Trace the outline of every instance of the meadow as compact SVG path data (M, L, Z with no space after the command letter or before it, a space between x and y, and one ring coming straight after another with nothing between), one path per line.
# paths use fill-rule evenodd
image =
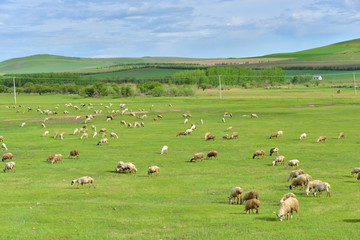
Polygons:
M17 103L23 107L13 108L13 94L0 94L0 132L9 150L1 152L13 152L16 164L16 173L0 173L0 187L2 191L0 214L2 239L244 239L359 239L360 223L359 182L349 174L354 167L359 167L359 128L358 123L360 108L359 95L355 96L352 89L343 89L341 93L333 96L331 88L292 88L288 89L234 89L223 91L221 101L218 90L213 89L199 92L193 97L137 97L121 98L117 97L85 98L75 95L17 95ZM321 197L306 196L305 190L289 190L290 183L285 180L292 169L271 165L273 158L268 155L271 147L278 147L286 162L291 159L298 159L302 169L316 179L329 183L332 187L331 198L327 198L324 192ZM244 205L229 205L228 198L231 188L240 186L245 192L255 190L259 192L261 204L258 214L245 214ZM273 212L278 212L280 198L287 192L296 193L300 206L300 220L280 222ZM113 121L106 122L107 108L111 102L110 110L121 110L119 104L123 102L130 111L146 110L145 128L129 128L120 124L120 120L133 123L140 120L127 114L115 117ZM120 139L110 139L108 144L97 146L100 136L93 138L91 127L94 123L98 129L105 128L118 134ZM85 115L92 114L95 109L102 110L88 125L90 138L80 141L80 135L72 135L74 129L84 126ZM45 117L35 110L39 107L53 111L58 103L59 109L53 119L45 123L51 136L41 137L45 130L40 126ZM134 162L138 170L137 174L118 174L113 171L119 161ZM212 150L219 151L218 159L205 160L194 163L189 161L193 154L199 152L207 153ZM71 181L82 176L94 177L96 188L70 186ZM50 153L61 153L64 157L64 163L50 164L45 161ZM230 126L241 134L238 139L221 140L221 136L232 133L226 130ZM192 122L198 126L192 135L176 137L177 132L189 129ZM159 176L148 177L147 168L154 165L161 167ZM251 159L254 152L260 149L267 151L264 159ZM66 159L67 154L74 149L81 151L79 159ZM285 135L275 139L269 139L270 134L282 129ZM205 132L210 132L216 136L215 141L204 141ZM56 131L65 133L65 138L61 140L52 137ZM328 136L327 143L316 143L316 139L322 135ZM221 120L225 111L233 114L223 124ZM184 113L193 115L186 125L182 116ZM168 145L168 154L160 155L162 145ZM68 103L79 106L80 110L64 107ZM304 140L299 142L299 135L304 132L309 136ZM337 136L340 131L345 132L345 138L338 140ZM249 118L250 113L256 113L260 118ZM164 119L152 121L160 113ZM26 122L26 127L20 128L21 122ZM89 103L94 105L93 109L87 109ZM66 116L64 110L70 111Z

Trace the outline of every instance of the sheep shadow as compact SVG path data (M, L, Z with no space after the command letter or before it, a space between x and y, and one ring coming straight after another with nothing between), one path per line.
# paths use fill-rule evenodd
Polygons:
M210 203L219 204L226 204L230 205L228 201L216 201L218 202L215 201ZM235 205L234 203L233 205Z
M276 217L275 216L273 217L262 217L256 218L256 220L269 221L273 221L273 222L277 221Z
M343 219L343 222L352 223L359 223L360 221L360 219Z

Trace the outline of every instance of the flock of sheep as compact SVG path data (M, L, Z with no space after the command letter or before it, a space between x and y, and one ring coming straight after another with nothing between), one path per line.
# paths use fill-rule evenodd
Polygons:
M311 181L312 177L301 169L298 169L300 162L298 159L289 160L285 166L285 156L279 156L279 148L270 148L270 156L276 153L278 155L273 159L272 166L279 164L286 168L291 167L296 167L296 170L290 172L287 181L293 180L289 188L292 189L306 187L305 191L308 196L313 189L312 195L316 196L316 194L321 195L321 192L326 191L329 198L330 196L330 184L317 180ZM257 214L260 206L259 193L255 191L246 192L243 196L243 188L236 187L230 190L229 203L245 204L245 213L255 210ZM279 212L276 214L281 221L290 214L292 219L293 210L296 211L299 219L299 203L294 193L287 193L281 198ZM89 138L89 129L87 125L93 118L102 113L102 110L93 110L94 114L85 115L84 125L80 128L76 128L73 132L73 136L81 133L80 140ZM137 173L138 171L134 163L119 161L115 168L115 173ZM91 125L91 129L93 132L92 138L102 135L97 145L107 144L110 140L106 137L108 132L106 128L101 128L98 132L95 125ZM128 110L124 104L119 104L120 108L126 108L123 110L109 110L112 104L104 107L107 109L107 114L111 114L106 117L106 121L113 121L119 114L124 115ZM94 179L88 176L84 176L72 181L70 185L77 184L77 186L86 184L95 188ZM37 112L48 115L40 125L46 130L45 122L54 119L49 114L58 114L49 110L42 110L39 106ZM46 161L52 163L64 162L62 154L53 154L48 155ZM196 129L195 124L191 124L190 128L183 131L179 131L175 136L191 135ZM142 122L126 123L123 119L120 123L130 128L143 127L146 125ZM149 177L155 172L158 177L160 170L159 166L150 166L147 172ZM5 164L4 171L8 171L15 172L15 162L11 161ZM195 162L198 160L203 160L205 155L201 153L196 153L191 157L190 162ZM224 140L228 140L238 138L239 133L234 131L231 135L227 134L221 137ZM218 151L212 150L206 154L206 159L213 158L217 159L218 155ZM258 150L253 154L253 158L265 157L265 150ZM13 160L13 154L9 152L2 155L2 161ZM68 158L73 157L79 158L80 152L76 149L69 152ZM270 139L283 136L283 130L270 134ZM211 140L215 141L215 136L208 132L204 136L205 141ZM65 132L54 132L54 138L60 137L62 141L65 136ZM147 117L147 115L138 116L132 111L128 114L141 120ZM360 180L360 168L354 168L351 174L358 174L357 180ZM234 117L231 113L224 112L224 117L220 120L224 123L226 122L225 117ZM2 149L8 151L7 147L4 141L4 137L0 135L0 140L2 143ZM166 145L161 148L161 154L166 154L168 150L168 146ZM79 111L80 108L69 103L65 106ZM185 119L184 124L188 123L191 114L184 114ZM316 142L326 141L326 136L320 136ZM110 138L119 138L115 132L110 132ZM163 118L163 115L158 115L152 119L156 121ZM304 140L307 136L306 132L300 135L300 140ZM49 136L50 132L47 129L41 136ZM338 136L338 139L345 137L342 131ZM94 105L89 103L88 110L93 109ZM251 114L251 118L258 118L257 114ZM27 122L23 122L20 127L25 127ZM232 131L233 127L228 127L227 130ZM76 116L75 119L80 119L82 116ZM204 122L201 118L200 122L201 126ZM62 114L69 114L66 110ZM86 107L85 103L80 105ZM56 111L59 106L55 106ZM33 109L28 108L29 112Z

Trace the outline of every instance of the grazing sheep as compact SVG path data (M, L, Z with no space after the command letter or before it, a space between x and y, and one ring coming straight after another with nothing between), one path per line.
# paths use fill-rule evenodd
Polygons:
M224 117L223 119L222 117L222 122L225 123L226 122Z
M3 141L2 145L2 149L7 151L8 149L5 143Z
M275 138L277 138L279 136L278 132L275 132L270 135L270 139Z
M352 177L354 174L356 174L360 173L360 168L354 168L351 172Z
M94 125L92 125L91 128L92 129L96 132L96 126Z
M144 127L145 127L144 122L141 122L141 126Z
M360 173L358 173L357 180L360 181Z
M159 167L157 166L152 166L148 168L148 176L150 176L151 175L152 177L152 173L156 173L156 176L158 176L159 172Z
M195 160L202 159L204 158L204 154L202 153L195 153L190 160L190 162L196 161L195 162L197 161Z
M85 138L87 139L88 137L88 133L83 133L81 136L81 140Z
M2 161L8 160L12 160L13 156L13 154L9 152L10 153L5 153L2 157Z
M208 133L205 133L205 141L207 138L210 134L210 132L206 132Z
M216 159L218 155L217 151L211 151L207 153L207 155L206 159L208 159L212 157L214 157Z
M188 129L185 131L186 135L191 135L193 130L192 129Z
M227 134L226 134L222 136L222 139L226 139L225 140L229 139L229 135Z
M94 179L88 176L84 176L86 177L81 177L75 180L72 180L71 185L75 184L73 183L78 183L77 188L79 188L79 185L83 186L85 184L89 184L89 187L90 189L92 185L94 189L95 188L94 181Z
M42 135L43 136L49 136L49 131L45 131Z
M331 187L327 182L320 182L322 183L319 183L315 186L315 190L313 192L313 196L316 196L316 193L319 192L319 197L321 196L321 192L323 191L327 191L327 197L331 197L330 191Z
M233 132L230 138L231 139L238 138L239 134L238 132Z
M14 174L15 172L15 162L8 162L7 164L6 162L4 169L3 170L4 172L7 171L11 170L12 173L14 169Z
M304 187L303 186L307 184L308 180L305 176L301 175L297 176L294 180L293 178L292 184L289 187L290 190L297 187L297 186L301 186L302 187L298 190L300 190Z
M305 177L306 179L305 185L307 186L310 181L311 181L312 177L311 175L307 174L302 174L296 177L302 176L300 177Z
M277 214L274 212L280 220L282 222L286 215L288 220L289 220L289 217L288 218L289 213L291 213L291 217L290 219L292 219L293 215L293 211L296 211L297 213L298 219L300 219L299 210L299 203L297 199L292 197L291 197L287 199L280 205L279 213Z
M251 118L258 118L258 115L256 114L251 114L251 116L250 114Z
M235 197L236 199L236 203L239 204L239 202L242 196L243 192L242 188L240 187L235 187L231 189L230 196L228 197L229 203L230 204L234 204L235 202Z
M279 163L283 165L284 165L284 163L285 157L283 156L278 156L276 157L275 157L272 163L272 166L278 165L276 164Z
M61 162L62 164L63 160L63 156L60 154L55 154L54 158L52 159L51 164L59 162Z
M60 135L60 139L63 140L64 136L65 133L63 131Z
M115 132L111 132L110 135L110 137L113 137L118 139L119 138L117 134Z
M256 191L249 191L251 192L247 192L243 197L240 202L240 204L244 204L242 203L251 199L259 199L259 193Z
M75 135L79 133L80 132L78 128L76 128L73 133L73 135Z
M102 133L107 131L106 128L101 128L99 131L99 133Z
M24 127L26 124L26 122L23 122L21 125L21 127Z
M157 117L162 119L164 117L161 115L157 115Z
M307 185L307 187L305 191L307 196L308 194L309 196L310 191L313 189L315 189L316 185L320 183L322 183L322 181L320 180L313 180L315 181L310 181Z
M103 133L102 136L102 138L105 138L106 137L106 133Z
M339 139L344 137L344 132L340 132L338 136L338 140Z
M161 154L162 154L166 153L167 155L168 146L166 145L164 145L161 150Z
M233 130L233 127L231 126L227 128L227 131L229 131Z
M282 198L280 200L280 205L286 200L289 198L296 198L296 195L292 193L286 193L288 194L284 194Z
M127 124L129 128L132 128L132 123L129 123Z
M134 122L134 128L138 127L142 127L141 126L139 122Z
M296 170L299 166L299 160L295 159L294 160L290 160L285 166L286 169L288 166L292 167L296 166Z
M93 135L93 139L94 138L96 137L98 133L95 131Z
M246 214L249 213L250 215L250 209L254 214L253 209L255 209L256 210L256 214L258 214L258 209L260 206L260 201L257 199L251 199L247 201L245 206L245 210Z
M131 173L137 173L138 170L137 169L133 163L126 163L126 167L129 171Z
M279 149L277 148L271 148L270 151L270 155L271 157L274 153L278 153L276 154L279 155Z
M159 119L157 118L153 118L154 121L157 121Z
M3 136L0 136L0 141L3 141Z
M289 180L293 180L291 179L298 177L296 176L301 175L305 173L302 169L298 169L298 170L291 171L289 177L287 178L287 182L289 182Z
M196 129L196 125L192 123L191 125L191 129L194 130Z
M67 158L74 157L76 156L77 160L79 156L79 150L75 149L75 150L70 151L69 156L68 154Z
M97 145L104 144L104 143L108 143L108 139L106 138L104 138L100 140Z
M278 136L283 136L283 131L281 130L279 131L278 132Z
M64 114L68 114L68 111L64 110L66 111L63 111Z
M306 133L302 133L300 136L300 140L302 140L306 138L307 136L307 134Z
M212 138L213 142L215 140L215 136L213 135L209 135L206 140L211 140Z
M262 159L265 155L265 151L263 150L259 150L255 152L253 156L253 160L256 156L259 160L259 156L262 156Z
M186 135L184 131L180 131L176 134L176 138L177 136Z
M326 136L320 136L317 140L317 142L321 142L322 141L326 142Z
M47 158L46 160L47 162L51 162L54 158L56 154L50 154Z
M184 124L188 123L188 119L187 118L184 120Z

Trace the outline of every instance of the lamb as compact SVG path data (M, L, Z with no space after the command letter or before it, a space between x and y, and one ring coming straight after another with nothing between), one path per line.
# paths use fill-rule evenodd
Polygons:
M195 161L199 159L203 159L204 158L204 154L202 153L195 153L191 159L190 158L190 162Z
M280 205L286 200L289 198L296 198L296 195L292 193L286 193L288 194L284 194L282 198L280 200Z
M75 149L75 150L70 151L69 155L66 157L69 158L72 156L76 157L74 156L76 156L77 160L79 156L79 150Z
M5 143L3 141L2 145L2 149L7 151L8 149Z
M289 177L287 178L287 182L289 182L289 180L290 180L297 177L297 176L305 173L302 169L298 169L298 170L291 171Z
M79 188L79 185L83 186L85 184L89 184L89 187L90 189L92 185L94 189L95 188L94 181L94 179L88 176L84 176L86 177L81 177L75 180L72 180L71 185L75 184L73 183L78 183L77 188Z
M119 138L117 134L115 132L111 132L110 135L110 137L113 137L118 139Z
M294 160L290 160L285 166L286 169L289 165L291 167L296 166L296 170L299 166L299 160L295 159Z
M260 201L257 199L251 199L247 201L245 207L245 212L250 214L250 209L254 214L253 209L256 209L256 214L258 214L258 209L260 206Z
M253 118L258 118L258 115L253 113L253 114L250 115L252 119Z
M9 162L7 164L6 162L4 169L3 168L4 173L7 169L7 171L11 170L12 173L13 169L15 174L15 162Z
M354 168L351 172L352 177L354 174L356 174L360 173L360 168Z
M306 133L302 133L300 136L300 140L302 140L306 138L307 136L307 134Z
M231 139L238 138L239 134L238 132L233 132L230 138Z
M75 135L79 133L80 132L78 128L76 128L73 133L73 135Z
M158 176L159 172L159 167L157 166L152 166L148 168L148 176L150 176L151 175L152 177L152 173L156 173L156 176Z
M206 140L211 140L212 138L213 142L215 140L215 136L213 135L209 135Z
M222 139L226 139L225 140L229 139L229 135L227 134L226 134L222 136Z
M313 192L313 196L316 196L316 193L319 192L319 197L321 196L321 192L323 191L327 191L327 197L331 197L330 191L331 187L327 182L321 182L323 183L319 183L315 186L315 190Z
M242 203L251 199L259 199L259 195L257 191L249 191L251 192L247 192L243 197L240 202L240 204L244 204Z
M322 142L320 141L326 142L326 136L320 136L317 140L317 142Z
M145 126L144 122L141 122L141 126L144 127L145 127Z
M338 140L339 139L344 137L344 132L340 132L338 136Z
M234 204L235 202L235 197L236 199L236 203L239 204L239 202L243 193L243 191L241 187L235 187L231 189L230 196L228 197L229 203L230 204Z
M265 151L263 150L259 150L255 152L253 156L253 160L256 156L259 160L259 156L263 156L261 157L263 158L265 154Z
M2 157L2 161L9 160L7 159L12 160L13 156L13 154L9 152L10 153L5 153Z
M42 135L43 136L49 136L49 131L45 131Z
M161 154L162 154L166 153L167 155L168 146L166 145L164 145L161 150Z
M207 132L205 135L205 140L207 140L207 138L210 134L210 132Z
M310 181L311 181L312 177L311 175L307 174L302 174L296 177L302 176L300 177L305 177L306 178L306 182L305 185L307 186Z
M88 137L88 133L83 133L81 136L81 140L85 138L87 139Z
M23 122L21 125L21 127L24 127L26 124L26 122Z
M272 166L274 166L278 163L282 164L283 166L284 164L285 157L283 156L278 156L276 157L275 157L272 163Z
M270 139L275 138L277 138L279 136L278 132L275 132L270 135Z
M279 149L277 148L271 148L270 151L270 156L272 156L272 154L277 153L278 156L279 154Z
M55 154L54 158L52 159L51 164L59 162L61 162L62 164L63 160L63 156L60 154Z
M287 199L280 205L279 213L277 214L274 212L280 220L282 222L286 215L288 220L289 220L288 214L291 213L291 218L289 219L292 219L293 215L293 211L296 211L297 213L298 219L300 219L299 210L299 203L297 199L292 197L291 197Z
M302 189L304 185L307 185L305 184L309 181L308 180L305 176L301 175L299 175L299 176L294 179L293 179L292 183L289 187L290 190L297 187L297 186L301 186L300 190Z
M41 123L41 126L46 129L46 127L44 123Z
M315 188L317 184L322 183L322 181L320 180L316 180L309 182L307 185L307 187L305 191L307 196L308 194L309 196L310 191Z
M176 134L176 138L177 136L186 135L184 131L180 131Z
M218 155L217 151L211 151L207 153L207 155L206 159L208 159L212 157L214 157L216 159Z
M104 143L108 143L108 139L106 138L104 138L100 140L97 145L104 144Z

